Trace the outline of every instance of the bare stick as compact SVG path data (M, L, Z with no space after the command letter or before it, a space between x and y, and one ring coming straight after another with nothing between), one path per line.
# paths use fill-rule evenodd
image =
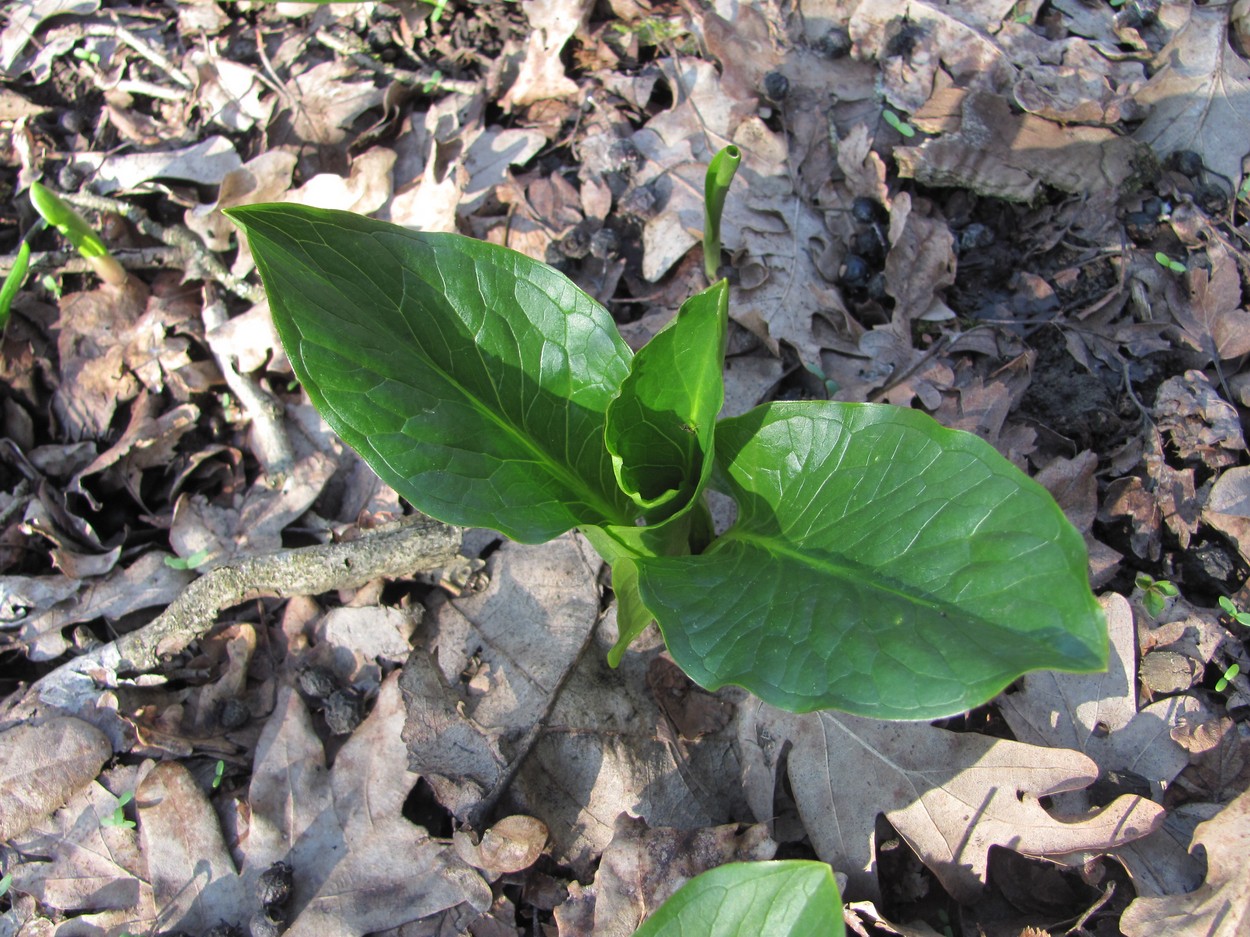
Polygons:
M399 578L445 565L455 555L460 543L460 530L420 516L383 526L354 541L287 550L250 557L214 569L193 582L151 623L69 661L35 682L21 698L6 706L0 721L0 729L29 718L50 706L90 719L101 714L98 708L102 690L134 683L158 683L160 678L135 681L132 676L150 671L210 631L220 611L259 597L289 598L357 587L377 578Z

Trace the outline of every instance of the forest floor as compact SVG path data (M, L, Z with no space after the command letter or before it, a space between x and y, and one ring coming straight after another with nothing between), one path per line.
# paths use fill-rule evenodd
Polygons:
M1250 634L1238 609L1250 607L1250 369L1250 184L1250 4L1154 0L520 0L332 4L14 0L3 11L0 52L0 274L29 237L33 269L13 302L0 357L0 934L628 935L684 880L730 860L819 857L839 873L849 934L1232 937L1250 932ZM312 410L278 342L250 253L221 209L277 201L354 211L417 229L469 233L553 264L606 307L636 350L702 285L703 173L712 153L733 142L745 155L726 207L723 242L731 292L726 414L778 399L876 401L923 409L945 425L977 433L1050 491L1084 538L1111 635L1111 669L1099 675L1028 674L987 707L935 724L778 713L741 691L707 693L688 681L651 630L610 670L616 611L601 560L573 533L537 547L419 522ZM38 180L78 204L130 276L104 284L55 231L39 229L26 190Z

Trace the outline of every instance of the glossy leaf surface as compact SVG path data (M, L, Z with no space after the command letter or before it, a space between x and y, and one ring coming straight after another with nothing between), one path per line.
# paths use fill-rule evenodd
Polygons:
M792 712L831 708L876 718L931 719L983 704L1025 671L1036 669L1091 671L1106 667L1107 639L1102 613L1087 584L1085 543L1047 493L974 435L947 430L922 413L883 405L802 402L769 404L718 425L717 464L740 508L736 525L699 556L638 559L640 593L657 619L674 659L696 681L709 689L735 683Z
M275 324L298 378L327 422L387 483L426 514L450 523L494 528L521 542L540 542L583 524L631 524L636 510L617 485L603 438L606 410L628 372L631 355L607 312L556 270L509 249L452 234L421 233L348 213L275 203L231 210L228 215L244 228L266 288Z
M709 468L716 420L724 401L722 370L727 336L727 283L723 280L688 299L671 322L662 329L633 358L630 372L607 411L606 442L620 486L642 509L669 514L685 505L705 478L705 462Z
M824 863L801 860L733 863L714 868L695 877L679 889L635 932L634 937L805 937L841 937L845 934L840 898L830 867Z

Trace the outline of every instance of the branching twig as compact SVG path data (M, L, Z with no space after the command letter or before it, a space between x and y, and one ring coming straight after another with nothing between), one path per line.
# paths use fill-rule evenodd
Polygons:
M179 269L185 260L184 252L177 248L165 246L134 249L121 249L112 251L112 256L126 269ZM29 265L31 273L53 271L61 273L76 274L93 273L94 267L75 250L31 253ZM16 260L15 255L0 256L0 275L7 275Z
M416 87L424 87L431 84L448 92L467 94L476 93L480 87L478 82L447 78L435 72L424 74L403 70L376 60L367 53L367 47L355 37L338 34L323 29L314 34L317 41L328 48L346 56L359 65L398 83Z
M234 294L251 302L258 302L265 296L261 288L232 274L215 255L208 251L193 232L181 225L164 226L152 221L142 209L126 202L85 192L66 194L62 198L76 206L120 215L130 221L142 232L182 251L185 260L193 263Z
M0 716L0 728L11 726L51 706L89 719L97 710L102 689L124 685L127 677L148 672L201 637L212 627L220 611L255 598L315 595L344 588L354 588L377 578L398 578L443 566L457 553L460 531L421 516L381 527L351 542L286 550L245 558L212 570L193 582L151 623L71 660L38 680Z

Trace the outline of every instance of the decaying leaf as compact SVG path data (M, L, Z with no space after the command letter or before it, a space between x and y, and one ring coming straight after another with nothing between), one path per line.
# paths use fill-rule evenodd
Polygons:
M22 724L0 733L0 788L5 792L0 801L0 841L6 841L21 834L62 806L71 796L94 780L105 762L112 754L112 747L104 733L84 721L70 717L55 717L37 725Z
M1216 361L1237 358L1250 352L1250 311L1242 307L1241 280L1235 258L1218 242L1206 246L1206 254L1211 264L1210 270L1196 266L1187 273L1188 290L1183 290L1179 280L1168 280L1168 305L1179 328L1182 341Z
M1191 849L1203 848L1207 859L1207 872L1204 884L1191 893L1137 898L1121 917L1120 928L1128 937L1157 937L1163 933L1171 937L1242 937L1250 927L1250 869L1245 860L1250 851L1250 790L1230 803L1216 816L1198 825L1194 832Z
M486 873L490 878L527 869L538 859L547 841L548 833L546 825L533 817L514 815L502 819L484 832L480 842L476 843L464 832L458 831L453 834L453 844L458 855L468 864Z
M1250 150L1250 64L1229 46L1227 7L1218 6L1193 6L1188 21L1156 56L1157 71L1134 99L1152 109L1135 134L1135 138L1152 146L1161 158L1178 150L1198 151L1206 165L1220 175L1232 191L1240 185L1243 158Z
M1057 857L1089 851L1103 852L1147 835L1162 821L1163 809L1143 798L1125 794L1093 814L1059 820L1040 805L1038 798L1087 787L1099 774L1095 762L1077 751L1047 748L968 733L953 733L921 723L889 723L828 712L794 716L759 703L740 707L739 737L747 764L748 792L756 816L772 816L778 758L789 741L788 772L798 809L818 855L849 876L849 896L876 896L874 839L876 815L882 813L957 901L974 903L984 884L989 846L1002 845L1026 855Z
M563 97L577 93L577 84L567 77L559 54L589 11L591 4L586 0L533 0L525 5L524 11L531 28L526 54L519 74L501 103L506 111L545 99Z

